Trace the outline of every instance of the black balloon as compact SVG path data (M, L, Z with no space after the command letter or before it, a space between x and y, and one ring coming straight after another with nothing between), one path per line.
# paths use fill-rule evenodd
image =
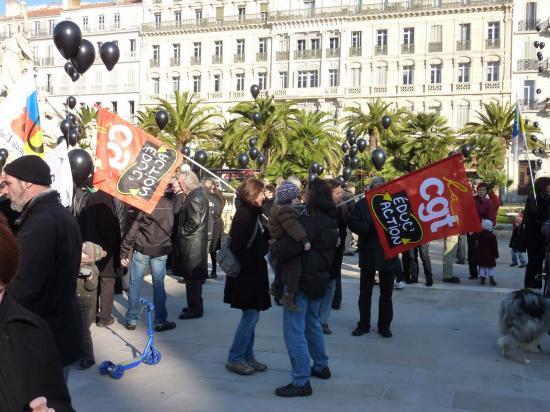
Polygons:
M538 139L536 135L531 135L530 137L531 141L535 142L539 140Z
M346 153L349 149L349 145L346 143L342 143L341 148L344 153Z
M317 172L319 165L317 162L313 161L310 165L309 170L309 172L316 174Z
M545 150L541 147L539 147L537 153L538 151L538 155L543 155L545 154Z
M529 120L528 119L524 119L524 124L527 125L529 124Z
M65 59L69 59L74 58L77 54L82 41L82 34L78 25L71 21L67 20L57 23L53 30L53 39L56 47Z
M472 145L470 144L465 144L461 146L460 150L462 154L465 158L468 158L470 156L472 149Z
M534 123L533 121L533 126L536 128L540 127L539 126L539 124L536 120Z
M540 168L541 167L543 163L542 159L537 159L537 163L536 161L538 167Z
M386 115L384 116L383 116L381 120L381 124L384 129L388 129L391 125L392 124L392 120L390 116Z
M194 160L201 165L202 165L206 164L207 160L207 155L205 151L204 150L200 150L196 152L194 156Z
M542 28L540 25L536 25L536 27L535 27L537 32L540 32Z
M343 164L345 167L349 167L351 163L351 159L349 155L345 155L343 159Z
M67 61L64 66L64 69L66 73L70 76L72 76L76 71L76 70L74 66L71 61Z
M100 49L100 57L108 71L112 70L118 61L120 56L120 52L117 44L113 42L107 42L103 43Z
M66 103L69 108L73 110L76 105L77 101L75 97L74 96L70 96L66 99Z
M319 165L317 169L317 174L320 175L324 172L324 167L321 165Z
M537 48L539 47L539 41L534 41L534 47Z
M249 161L249 156L245 153L244 152L239 154L237 159L239 164L243 169L247 168Z
M257 139L255 138L250 138L248 142L250 147L252 148L256 146L257 142Z
M184 155L188 157L189 157L191 153L191 149L187 146L184 146L183 148L182 146L181 153Z
M359 139L358 139L356 143L358 151L361 153L362 153L366 150L367 146L367 142L365 139L361 138Z
M77 119L76 115L72 113L68 113L70 114L67 114L67 119L69 120L70 124L70 125L74 125L76 123Z
M348 139L354 137L356 137L355 131L352 129L348 129L346 133L346 138Z
M250 87L250 91L253 98L256 99L260 92L259 86L255 84Z
M252 119L256 125L259 125L261 122L261 118L260 113L256 112L255 112L253 113L252 114Z
M352 174L352 170L348 167L344 167L342 170L342 176L345 181L346 181L350 179Z
M70 125L69 121L66 119L64 119L60 124L60 129L63 135L66 137L68 136Z
M7 161L7 158L5 156L1 155L0 156L0 169L2 169L5 165Z
M545 45L545 43L544 42L540 42L539 47L540 49L544 49Z
M535 149L532 149L532 153L535 155L539 154L538 153L538 152L537 148L533 148Z
M4 148L0 148L0 156L2 156L7 159L9 155L9 154L8 150Z
M383 149L377 148L372 152L371 159L373 164L378 171L382 170L386 160L386 155Z
M544 72L544 68L541 66L539 66L538 71L540 73Z
M71 79L73 82L77 81L80 77L80 73L79 73L76 71L74 72L70 75Z
M358 152L358 147L355 145L354 145L350 147L349 154L352 158L356 156Z
M350 160L350 167L353 169L357 169L359 167L359 163L360 163L358 158L356 157L352 157Z
M354 146L356 142L356 138L355 136L351 136L350 138L349 136L347 140L350 146Z
M68 154L69 161L71 168L74 183L78 186L84 186L89 178L93 171L93 162L92 158L89 153L82 149L73 149Z
M78 53L70 60L78 73L83 74L91 67L95 60L95 50L93 44L89 41L83 38L78 51Z
M265 163L266 159L264 155L262 154L260 154L257 159L257 162L259 166L261 166Z
M75 146L78 142L79 135L79 131L78 128L70 128L67 138L67 140L70 146Z
M169 119L169 116L167 111L163 110L158 110L155 115L155 119L156 123L160 130L164 130L164 129L168 123Z
M250 159L255 160L257 159L260 153L258 149L256 147L252 147L249 151L249 155Z
M62 136L58 137L57 141L57 145L61 144L63 142L67 142L67 138L66 140L65 136Z
M308 182L311 182L317 178L317 175L314 173L310 172L309 174L308 172Z
M541 94L542 91L539 87L537 90L536 88L536 93L539 94Z
M345 181L345 180L342 175L340 175L335 178L335 179L340 185L344 185Z
M539 61L542 61L543 60L543 56L542 52L538 51L540 52L537 52L537 57Z

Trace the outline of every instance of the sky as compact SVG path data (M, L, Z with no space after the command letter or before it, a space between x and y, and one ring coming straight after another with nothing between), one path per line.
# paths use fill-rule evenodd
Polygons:
M53 3L61 4L63 0L26 0L25 2L27 6L46 5ZM5 8L6 0L0 0L0 16L6 15L5 14ZM82 3L91 3L100 1L100 0L81 0ZM106 0L102 0L101 1L105 1Z

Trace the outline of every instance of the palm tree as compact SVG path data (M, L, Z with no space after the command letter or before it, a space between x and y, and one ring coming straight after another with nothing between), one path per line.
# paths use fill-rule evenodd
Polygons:
M96 124L98 112L96 108L92 106L92 107L83 104L77 109L75 113L77 121L79 132L79 137L78 139L80 147L85 149L90 148L91 140L95 134L96 128Z
M496 187L506 185L508 181L506 173L504 171L504 161L506 150L503 144L495 144L495 140L493 136L489 135L477 135L467 141L475 148L475 155L470 159L470 163L475 164L476 172L480 178Z
M367 101L368 112L363 112L359 107L349 107L344 109L351 114L343 119L346 129L353 129L358 137L368 136L369 140L369 146L371 151L378 147L380 138L383 142L386 138L398 135L400 132L400 122L402 118L407 112L405 109L401 108L396 109L392 108L392 103L385 103L379 97L375 100ZM382 118L386 115L390 116L392 119L392 125L386 130L382 127Z
M249 139L253 137L257 138L257 147L262 150L266 159L266 165L279 160L288 152L289 132L292 126L296 112L292 102L275 102L273 96L268 96L257 99L253 102L245 102L239 103L228 111L236 117L229 122L228 126L225 130L224 141L224 149L239 153L235 148L245 148ZM257 125L252 117L256 111L260 116L260 121Z
M213 106L204 106L201 99L196 99L188 91L181 93L176 90L174 104L167 100L158 97L159 106L155 108L149 108L144 112L138 112L138 120L142 129L179 149L191 141L198 142L202 142L210 140L220 130L214 120L221 116ZM162 133L158 127L155 120L155 114L159 109L163 109L167 111L169 115L169 121Z
M409 115L403 126L403 143L401 147L402 152L405 157L408 164L408 170L413 171L419 169L437 161L447 156L450 148L454 141L454 134L451 128L447 126L447 120L443 117L435 113L417 113L413 115Z

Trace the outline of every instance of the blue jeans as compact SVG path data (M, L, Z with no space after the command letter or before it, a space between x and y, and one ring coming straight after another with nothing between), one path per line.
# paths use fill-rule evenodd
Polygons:
M512 263L517 265L518 257L521 265L525 265L525 259L522 252L519 252L513 249L511 249Z
M167 321L166 298L166 294L164 285L164 281L166 270L166 265L167 255L157 257L153 257L134 251L132 258L129 283L128 296L128 310L126 316L126 320L128 324L135 325L140 316L140 291L143 280L146 267L150 267L153 280L153 301L155 308L155 324L162 324Z
M332 307L332 303L336 288L336 279L331 279L328 284L326 289L325 294L321 299L320 312L319 317L322 324L328 324L330 313Z
M236 330L233 342L228 355L228 361L233 362L244 362L254 358L253 348L255 335L255 328L259 318L259 311L254 309L250 309L246 310L243 310L240 322Z
M318 371L328 366L328 358L325 352L325 344L319 315L321 304L321 299L310 299L300 291L296 296L295 301L300 308L300 312L293 312L285 308L283 319L284 339L292 366L292 384L298 386L305 386L309 381L311 372L310 369L310 356L313 360L313 368Z

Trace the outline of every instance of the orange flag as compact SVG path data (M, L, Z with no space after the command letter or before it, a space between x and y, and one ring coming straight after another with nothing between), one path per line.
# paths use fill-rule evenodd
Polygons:
M150 214L154 210L166 187L181 161L181 156L175 149L167 146L161 141L97 105L98 113L97 123L98 127L95 169L93 180L95 187L130 205Z

